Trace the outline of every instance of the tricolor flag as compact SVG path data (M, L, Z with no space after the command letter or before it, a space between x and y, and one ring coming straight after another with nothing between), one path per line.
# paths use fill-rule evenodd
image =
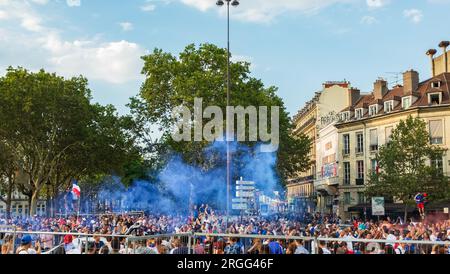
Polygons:
M81 194L81 190L76 180L73 180L73 184L72 189L73 198L74 200L78 200L79 199Z

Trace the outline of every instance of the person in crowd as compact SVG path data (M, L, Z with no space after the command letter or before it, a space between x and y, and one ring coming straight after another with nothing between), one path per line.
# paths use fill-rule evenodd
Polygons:
M225 249L224 252L224 254L233 254L233 255L237 254L241 254L241 247L238 243L238 242L237 238L233 237L231 237L228 244Z
M80 217L67 215L52 218L36 216L19 218L0 219L0 225L16 226L15 243L7 244L14 239L5 237L2 241L2 253L14 253L12 246L20 247L24 234L30 231L43 231L32 238L31 245L35 249L41 243L42 253L62 244L77 247L80 253L85 251L85 242L88 237L77 238L74 234L95 234L92 248L88 243L88 251L99 253L103 246L107 246L109 254L117 253L125 254L127 249L126 234L142 236L156 235L154 239L146 242L142 247L147 247L159 254L174 253L188 253L187 240L181 243L180 238L164 241L156 236L160 234L187 233L211 233L211 237L198 237L193 243L191 253L204 254L241 254L245 253L256 254L304 254L306 250L319 251L326 255L326 248L330 253L363 254L398 254L400 249L403 254L437 254L443 250L448 253L448 247L425 244L411 244L399 245L398 240L431 241L448 241L450 237L450 220L429 214L426 220L415 218L404 221L398 218L377 220L354 218L350 221L341 220L335 216L317 213L313 214L279 214L268 216L252 216L228 219L222 212L214 211L209 205L197 206L198 213L189 217L179 213L169 214L151 213L135 215L125 213L96 215ZM318 248L315 241L295 241L289 240L289 236L328 238L336 240L327 240L327 245ZM236 234L236 237L227 237L223 238L212 236L220 233ZM73 236L72 243L63 240L68 232ZM132 253L134 242L128 245L128 253ZM260 239L253 239L245 235L260 235ZM43 233L51 231L62 234L51 235ZM370 242L373 240L386 240L386 243ZM287 236L282 241L274 240L280 236ZM370 241L362 243L358 239L365 239ZM116 236L115 249L112 242Z
M310 253L304 246L304 244L303 240L296 240L297 246L296 251L295 249L295 254L300 254L304 255L306 254L310 254Z
M8 234L4 236L3 243L1 247L1 254L3 255L12 254L14 253L13 248L14 250L13 236L12 234Z
M257 238L256 238L254 239L253 240L253 244L249 250L246 252L249 254L255 254L253 255L261 254L262 252L262 244L261 239Z
M319 246L318 250L319 250L318 254L322 255L323 254L331 254L331 251L329 250L325 241L321 241L319 242Z
M17 254L22 255L28 255L41 254L41 246L39 241L36 241L35 245L37 246L33 247L32 244L32 237L29 235L24 235L21 239L21 243L19 247L16 252Z

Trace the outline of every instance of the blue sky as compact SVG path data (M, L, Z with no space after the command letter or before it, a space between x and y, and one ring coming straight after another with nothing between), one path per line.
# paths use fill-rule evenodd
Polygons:
M292 115L320 89L323 82L331 80L347 80L366 93L372 89L372 83L379 77L385 77L391 82L395 81L395 76L387 72L401 72L412 68L419 71L423 80L430 76L429 58L424 54L428 48L436 48L440 40L450 40L449 18L450 0L241 0L241 6L232 9L231 37L232 52L237 60L246 60L253 63L253 76L262 79L265 84L279 86L279 93ZM139 57L157 47L176 54L190 43L214 43L220 46L226 46L226 23L224 15L225 9L216 7L214 0L0 0L0 68L2 75L8 65L21 66L34 70L41 68L67 76L83 74L88 77L95 101L114 104L122 114L127 112L125 105L130 97L137 94L143 79L140 72L142 65Z

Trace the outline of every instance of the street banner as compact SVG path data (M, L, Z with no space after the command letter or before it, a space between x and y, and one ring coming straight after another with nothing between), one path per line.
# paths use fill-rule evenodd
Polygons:
M384 197L373 197L372 200L372 215L375 216L384 216L385 214L385 202Z

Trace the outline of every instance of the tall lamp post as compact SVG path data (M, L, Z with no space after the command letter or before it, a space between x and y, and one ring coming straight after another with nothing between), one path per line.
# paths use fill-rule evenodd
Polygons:
M226 1L227 7L227 109L230 105L230 47L230 5L236 7L240 4L238 0L218 0L216 3L219 7L223 6ZM228 222L229 212L230 208L229 203L230 205L230 199L231 177L231 156L229 139L229 132L228 127L230 118L227 110L227 127L226 140L227 162L227 177L226 181L227 191L226 200L227 198L226 204L226 208L227 224Z

